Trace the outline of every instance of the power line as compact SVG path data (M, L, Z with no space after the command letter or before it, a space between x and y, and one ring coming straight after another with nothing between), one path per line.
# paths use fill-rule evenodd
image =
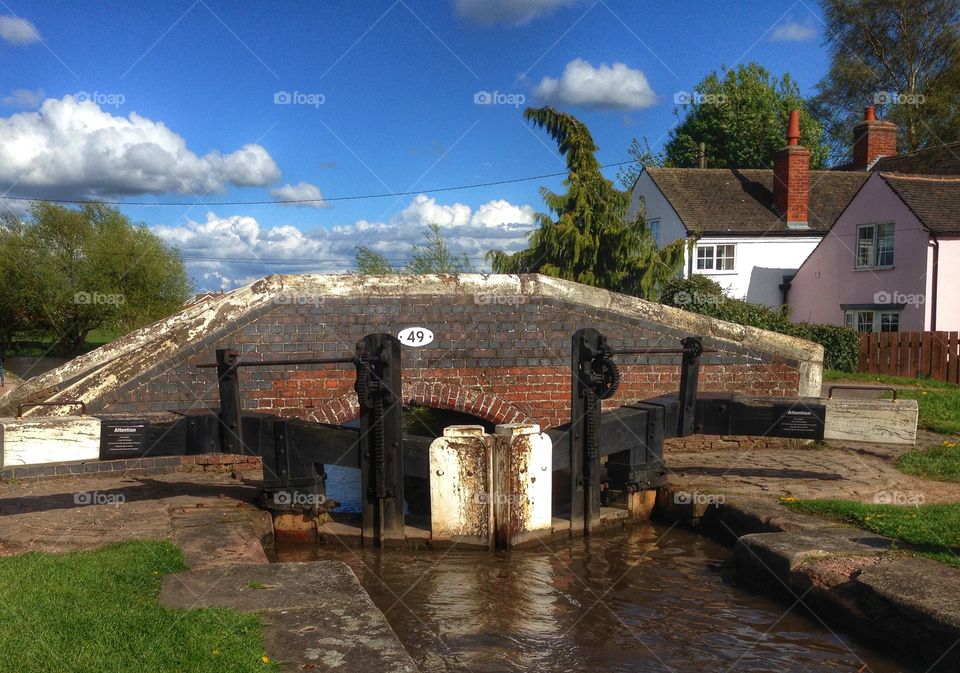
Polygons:
M278 258L242 257L193 255L180 253L181 258L185 261L212 262L220 262L280 265L341 265L352 260L347 253L339 256L330 254L311 259L301 258L284 259ZM33 250L47 250L48 246L14 242L2 242L0 246ZM457 257L467 259L472 262L485 262L485 253L463 253ZM94 257L101 256L128 257L130 253L124 252L98 251L90 255ZM410 257L392 257L383 257L384 261L394 265L410 262Z
M191 202L187 201L162 201L158 202L136 201L104 201L92 199L64 199L37 197L19 197L0 194L0 199L22 201L41 201L64 204L83 204L100 203L106 205L160 207L177 206L177 207L202 205L207 206L272 205L304 204L364 200L415 195L429 193L438 193L503 185L568 175L569 171L458 186L399 192L380 193L313 199L232 201L222 201L212 202L199 200ZM601 169L637 163L636 159L602 165Z

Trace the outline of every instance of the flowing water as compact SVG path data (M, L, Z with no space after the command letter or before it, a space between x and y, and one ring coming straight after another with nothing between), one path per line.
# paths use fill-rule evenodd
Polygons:
M582 671L601 673L619 671L683 673L815 673L828 672L919 673L832 632L817 620L737 586L730 550L686 530L655 524L608 532L585 541L559 540L548 546L502 554L452 549L447 551L386 552L335 545L278 548L278 561L333 558L349 563L423 672Z

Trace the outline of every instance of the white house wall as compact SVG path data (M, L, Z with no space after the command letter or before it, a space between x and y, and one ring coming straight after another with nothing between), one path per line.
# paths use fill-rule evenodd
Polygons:
M646 201L646 212L647 220L660 219L660 235L657 243L662 247L680 238L686 238L687 234L686 229L676 212L650 177L645 171L640 174L631 193L630 213L630 219L633 220L640 209L642 201Z
M710 277L726 289L729 296L777 308L783 304L781 286L785 275L789 276L796 272L820 241L819 237L769 237L703 237L698 244L735 244L735 269L731 272L692 271Z

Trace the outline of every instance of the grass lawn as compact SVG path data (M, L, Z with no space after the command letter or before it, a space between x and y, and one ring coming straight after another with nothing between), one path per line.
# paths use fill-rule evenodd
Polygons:
M868 504L843 500L802 500L783 498L781 503L793 509L858 526L866 530L905 542L904 548L916 553L956 567L960 567L960 504L914 505L890 505Z
M897 468L904 472L926 478L945 481L960 482L960 442L945 442L941 445L937 445L924 449L915 449L901 456L896 463Z
M79 673L204 673L276 671L275 664L264 659L260 621L256 615L221 609L176 610L163 608L158 600L163 574L186 570L180 550L169 542L144 541L122 543L91 552L77 552L60 555L37 553L0 559L0 613L4 627L0 632L0 669L28 673L67 670Z
M16 349L12 348L7 351L7 356L41 357L46 355L61 356L74 354L65 353L63 348L59 344L55 344L49 337L42 335L28 335L16 342ZM124 335L125 330L107 329L93 330L89 333L83 346L79 349L79 353L85 353L100 347Z

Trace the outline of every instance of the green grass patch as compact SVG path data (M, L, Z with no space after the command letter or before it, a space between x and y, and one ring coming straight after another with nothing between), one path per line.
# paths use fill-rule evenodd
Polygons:
M56 342L49 335L38 332L34 333L23 333L16 339L14 344L7 349L7 356L39 357L48 356L71 356L85 353L109 343L126 334L126 330L114 328L104 328L89 332L86 340L76 353L68 353L62 344Z
M960 482L960 442L945 442L941 445L937 445L924 449L913 450L903 455L897 460L896 465L902 472L926 478L945 481Z
M864 529L905 543L904 548L914 553L931 558L955 567L960 567L960 503L952 504L918 505L871 504L843 500L799 500L784 497L781 503L795 510L854 525Z
M204 673L276 671L275 664L265 662L260 621L256 615L223 609L167 610L157 600L164 574L186 570L180 550L169 542L142 541L117 544L92 552L77 552L60 555L36 553L0 559L0 586L3 592L0 610L6 628L0 629L0 660L4 661L3 669L27 673L67 670L79 673Z
M899 398L917 399L919 410L919 426L938 433L954 435L960 434L960 388L954 386L952 390L929 389L899 390Z
M925 377L917 378L855 372L847 372L835 370L823 369L823 382L861 382L879 385L884 384L902 386L910 386L931 389L938 388L960 390L956 384Z

